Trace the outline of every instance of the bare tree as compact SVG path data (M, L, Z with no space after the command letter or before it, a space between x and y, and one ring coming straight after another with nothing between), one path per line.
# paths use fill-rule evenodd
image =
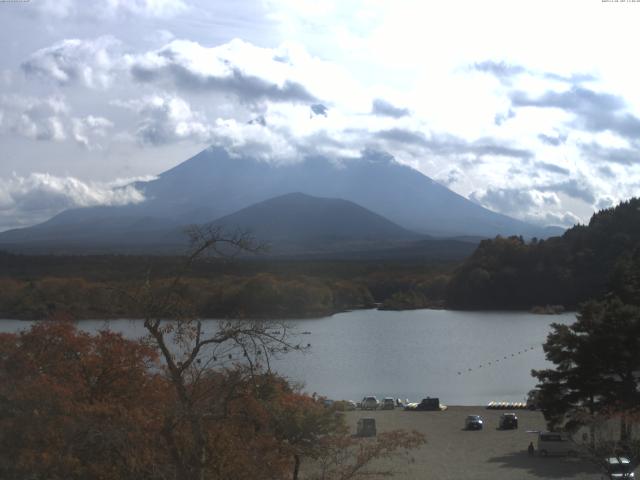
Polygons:
M154 285L148 277L144 286L130 296L140 310L151 344L159 350L167 376L175 396L175 408L167 414L163 434L176 470L176 478L183 480L201 480L205 478L207 467L215 453L210 451L206 422L219 413L211 399L220 392L211 391L217 384L207 377L212 371L241 365L250 376L265 369L270 370L271 359L279 354L293 350L305 350L302 346L292 342L288 325L283 322L259 320L231 319L202 322L184 293L186 276L195 263L211 255L218 257L232 257L242 253L256 253L265 249L244 232L228 234L218 227L192 227L189 233L192 246L180 271L164 285Z

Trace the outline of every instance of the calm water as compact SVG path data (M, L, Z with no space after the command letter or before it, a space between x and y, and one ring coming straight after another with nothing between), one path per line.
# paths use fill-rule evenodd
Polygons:
M360 310L318 319L293 321L299 332L307 331L312 333L299 336L302 344L312 343L309 353L291 353L274 362L275 369L290 379L306 383L305 389L331 398L360 400L364 395L390 396L418 400L425 396L439 397L442 403L453 405L482 405L492 401L523 401L527 392L536 384L529 371L547 366L541 346L549 331L550 322L571 323L575 320L574 314L548 316L514 312L465 312L437 310L391 311ZM82 321L81 328L90 331L108 327L131 338L141 337L145 333L141 322L128 320ZM0 322L0 331L13 331L28 327L28 322L4 320Z

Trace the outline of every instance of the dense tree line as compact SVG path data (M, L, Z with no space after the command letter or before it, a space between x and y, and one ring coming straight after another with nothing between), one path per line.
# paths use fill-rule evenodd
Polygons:
M214 318L238 317L251 318L281 318L322 316L349 309L369 308L382 303L388 308L420 308L441 304L450 266L445 266L346 262L333 265L291 262L197 262L183 281L181 293L201 317ZM133 257L123 264L124 274L100 257L59 257L61 268L47 256L35 257L4 254L7 268L0 271L0 318L40 319L56 311L69 313L76 318L133 318L135 309L117 292L135 289L149 277L158 289L170 282L170 273L178 264L175 259L160 257ZM17 265L22 262L26 265L25 271L19 274ZM113 257L116 266L120 264L121 258Z
M588 225L577 225L570 229L561 237L525 242L522 237L498 238L481 242L474 254L456 270L448 286L446 296L447 305L454 308L473 309L499 308L504 309L529 309L537 305L563 305L569 309L574 309L582 302L602 295L608 290L614 270L624 268L640 244L640 199L635 198L612 208L603 210L593 215Z

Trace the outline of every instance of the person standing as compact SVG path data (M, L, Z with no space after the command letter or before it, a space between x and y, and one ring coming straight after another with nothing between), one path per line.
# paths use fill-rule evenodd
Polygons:
M534 455L535 448L534 447L533 442L530 442L530 443L527 449L529 455L532 456Z

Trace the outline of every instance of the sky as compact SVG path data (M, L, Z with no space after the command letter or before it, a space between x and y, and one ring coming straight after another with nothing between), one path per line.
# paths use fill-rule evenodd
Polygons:
M21 0L0 2L0 230L38 223L65 209L79 206L118 205L145 200L130 182L150 179L210 145L223 146L233 154L285 165L315 154L348 161L371 149L382 150L460 194L488 208L534 224L567 226L588 221L593 212L637 195L640 190L640 78L637 27L640 22L640 2L592 0L460 0L453 2L414 0Z

